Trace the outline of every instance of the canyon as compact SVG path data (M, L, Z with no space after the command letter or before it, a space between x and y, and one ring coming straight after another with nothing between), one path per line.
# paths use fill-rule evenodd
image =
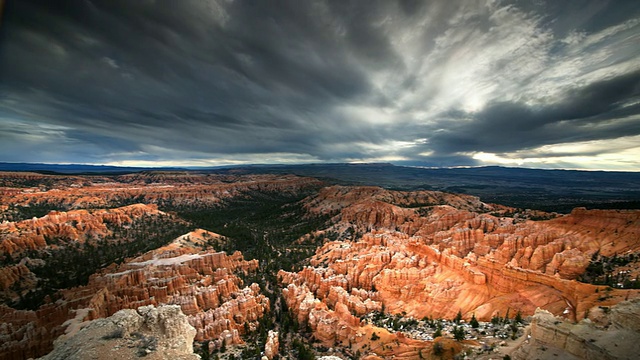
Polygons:
M348 229L363 234L354 238L328 242L318 249L307 267L296 273L281 271L279 276L284 285L283 294L289 307L294 309L300 322L308 322L317 339L326 344L350 344L354 351L368 352L378 356L394 355L398 358L417 358L421 349L429 350L432 345L428 342L419 343L400 334L390 334L362 323L360 317L373 311L384 311L416 318L430 317L452 319L459 310L467 320L473 315L480 320L488 321L496 315L519 312L526 316L541 308L575 321L583 319L600 306L610 306L625 299L639 297L640 291L617 289L577 282L575 278L585 270L595 253L605 256L640 251L638 239L640 228L639 211L577 209L565 216L553 216L550 220L538 221L498 216L511 210L504 207L481 203L477 198L433 192L402 193L373 188L334 187L323 189L317 198L309 204L311 211L338 211L333 220L335 230ZM387 335L373 346L370 338L374 331ZM420 209L405 207L418 204Z
M2 329L3 344L1 352L6 358L31 357L49 351L56 337L81 327L84 322L110 316L122 309L136 309L142 306L179 305L189 323L197 329L194 337L196 341L212 340L212 346L219 346L223 342L227 345L241 343L240 335L244 334L246 328L251 329L269 306L269 299L262 295L257 283L247 285L234 273L254 271L258 265L257 260L245 261L239 251L229 255L209 249L198 246L219 236L202 230L198 230L180 237L170 244L137 257L117 266L113 264L92 276L87 285L61 291L59 299L44 305L35 311L25 310L14 310L5 306L1 308L2 319L5 324Z
M635 286L640 270L640 210L589 210L579 207L567 214L550 213L483 202L476 196L426 190L400 191L371 186L331 185L316 179L287 175L204 174L195 172L153 172L122 175L45 175L34 173L0 173L0 256L3 265L0 269L0 359L22 359L41 356L52 350L55 338L66 339L123 310L176 305L194 330L193 341L207 354L229 348L250 352L253 338L268 359L283 357L292 350L300 355L307 347L320 354L367 359L417 359L433 355L437 348L452 349L451 356L478 344L475 340L456 341L447 334L436 338L416 336L406 328L385 328L371 321L370 315L395 316L405 322L460 318L468 322L472 317L484 322L516 315L532 319L531 334L545 342L539 319L545 311L571 324L602 321L602 310L640 298L640 291ZM52 263L57 264L59 254L100 259L86 276L66 285L46 277ZM584 275L595 269L598 280L606 275L607 283L589 283ZM612 266L605 275L596 264Z

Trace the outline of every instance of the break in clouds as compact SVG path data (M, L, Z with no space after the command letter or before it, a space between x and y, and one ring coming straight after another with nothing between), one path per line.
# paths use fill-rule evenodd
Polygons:
M640 20L640 9L635 1L263 1L113 1L23 1L5 3L0 42L0 161L84 163L131 165L216 165L220 164L379 161L432 166L450 166L495 164L549 167L640 170Z

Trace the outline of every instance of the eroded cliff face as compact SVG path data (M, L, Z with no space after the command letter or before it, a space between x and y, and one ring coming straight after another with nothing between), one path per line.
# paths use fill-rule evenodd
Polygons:
M443 205L447 204L463 210L492 209L504 210L508 207L496 205L483 204L477 197L466 195L446 193L435 191L394 191L372 186L332 186L322 188L317 195L309 198L305 205L311 212L322 213L331 213L351 208L344 213L349 214L360 213L370 205L378 203L387 205L386 210L393 212L395 210L400 214L410 215L412 211L406 212L402 208L414 208L426 206ZM388 227L394 224L377 221L375 225ZM370 215L380 208L367 211ZM397 205L394 207L388 207L388 205ZM382 216L379 220L386 220ZM367 224L372 223L368 220Z
M130 260L118 266L112 265L91 277L87 285L61 291L59 300L44 305L36 311L15 310L4 306L0 309L0 319L3 324L0 330L0 358L7 359L38 356L50 350L54 339L66 331L71 331L85 321L107 317L122 309L132 309L140 306L170 304L178 305L186 315L189 323L196 329L195 340L212 340L212 345L242 343L240 336L244 333L246 323L248 329L255 329L258 320L269 307L269 300L261 294L257 284L246 284L235 274L253 271L259 266L256 260L246 261L239 252L229 255L209 249L203 249L203 244L219 236L202 230L198 230L176 239L173 243Z
M114 233L108 226L119 227L130 225L136 220L145 216L154 217L166 214L158 210L156 205L136 204L113 209L77 210L66 212L51 211L43 217L15 222L4 222L0 224L0 256L16 256L30 250L38 250L50 246L66 245L70 242L78 242L93 241L104 238ZM60 241L67 242L67 244L59 244ZM51 239L55 239L56 243L52 243Z
M47 185L22 188L0 188L0 203L15 206L49 206L61 210L116 207L132 203L154 204L163 206L204 208L214 206L225 200L255 192L297 193L304 189L317 188L322 184L319 180L295 176L257 175L229 176L225 175L159 172L157 173L131 174L113 178L97 177L53 177L37 174L33 175L33 184L46 183ZM21 174L11 173L5 175L4 182L12 183L8 180L23 181Z
M370 352L382 356L390 346L394 354L410 358L418 356L417 351L406 351L399 333L387 345L374 349L364 334L371 332L371 326L359 321L361 316L377 309L416 317L453 318L459 310L468 319L473 313L478 319L488 321L493 315L520 312L524 315L532 315L537 307L576 321L585 318L594 307L611 305L625 299L639 296L638 290L614 290L578 282L575 278L584 271L594 253L611 254L639 250L640 211L588 211L580 208L570 214L545 221L531 221L521 218L493 216L514 212L508 208L479 202L477 198L429 192L400 193L374 188L333 187L325 189L307 204L312 211L325 211L335 213L333 230L346 234L343 239L325 243L310 260L311 265L296 273L280 271L279 278L284 286L283 295L300 322L309 324L316 338L327 344L338 343L346 344L349 339L362 339L359 349L366 343ZM408 347L428 349L431 344L416 342ZM348 235L362 232L360 237ZM424 205L414 208L402 207Z
M530 338L511 353L512 358L522 360L543 357L545 353L552 354L557 358L568 359L604 359L608 360L619 359L637 359L640 349L640 298L635 300L622 302L610 308L606 307L599 308L593 312L593 320L586 319L577 323L570 322L547 311L539 309L535 312L531 323Z
M102 255L99 260L113 260L126 255L113 249L125 247L142 239L147 240L146 244L132 244L132 248L148 249L157 242L161 244L169 241L162 241L165 236L164 232L178 234L186 229L186 222L171 215L158 210L156 205L136 204L112 209L76 210L65 212L51 211L43 217L13 222L6 221L0 224L0 261L4 266L0 267L0 300L6 304L24 303L24 298L31 292L39 290L48 279L42 279L43 273L45 277L55 277L54 271L60 271L59 277L78 276L77 273L70 273L63 268L55 268L44 271L52 259L59 264L67 264L61 258L75 251L80 258L82 253L98 262L96 255ZM110 250L112 255L107 256L104 252ZM102 264L96 263L96 269ZM40 279L33 271L40 274Z

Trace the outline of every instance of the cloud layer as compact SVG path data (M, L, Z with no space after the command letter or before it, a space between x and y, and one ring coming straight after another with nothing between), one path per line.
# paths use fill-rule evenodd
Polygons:
M640 8L632 1L432 1L276 1L262 2L215 0L152 1L24 0L6 4L0 46L0 161L123 164L191 165L294 162L391 161L440 166L502 164L530 166L640 170L640 94Z

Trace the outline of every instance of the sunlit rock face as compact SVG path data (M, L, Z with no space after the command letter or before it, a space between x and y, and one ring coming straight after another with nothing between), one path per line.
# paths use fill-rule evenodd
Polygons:
M513 209L481 202L472 197L430 192L401 193L375 188L334 187L323 189L317 197L309 200L307 204L312 211L335 213L333 230L362 235L326 242L309 261L311 265L296 273L280 271L279 276L287 303L301 322L308 323L317 339L326 343L345 342L363 332L369 326L359 322L359 317L375 310L416 317L453 318L459 310L468 319L473 313L478 319L488 321L492 316L520 312L524 315L532 315L538 307L576 322L588 315L591 309L614 304L622 300L640 296L637 290L608 289L606 297L598 293L607 287L581 283L575 279L585 271L593 255L597 253L605 256L640 251L640 211L596 210L577 209L565 216L545 215L549 220L533 221L522 218L500 216L511 213ZM412 204L428 205L417 208L407 206Z
M267 340L265 346L265 356L270 360L272 359L278 354L279 350L279 341L278 332L277 332L270 330L268 333Z
M150 217L156 217L164 214L154 205L136 204L113 209L83 210L74 210L66 212L52 211L43 217L15 222L5 222L0 225L0 232L3 236L0 240L0 254L4 256L17 256L29 250L39 250L48 246L57 246L46 239L64 239L68 242L82 242L103 238L114 233L107 226L111 225L120 227L130 225L137 219L145 216Z

